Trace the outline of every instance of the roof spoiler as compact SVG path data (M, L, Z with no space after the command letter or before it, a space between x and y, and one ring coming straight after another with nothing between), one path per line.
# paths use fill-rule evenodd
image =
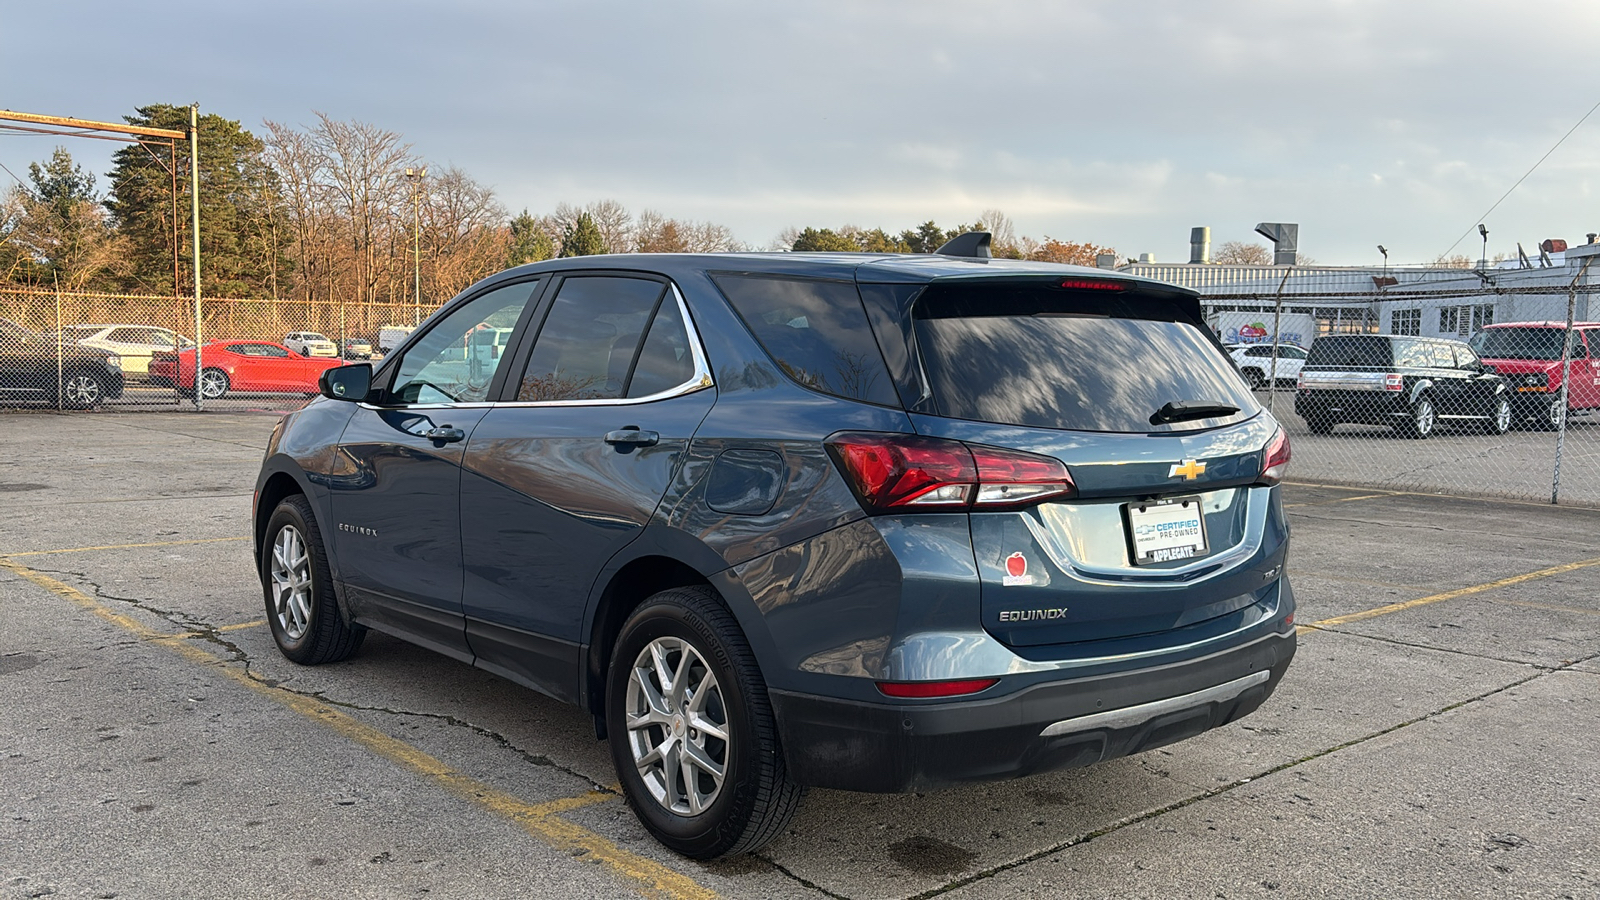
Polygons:
M972 231L963 234L945 243L933 252L938 255L971 258L993 258L990 247L992 234L988 231Z

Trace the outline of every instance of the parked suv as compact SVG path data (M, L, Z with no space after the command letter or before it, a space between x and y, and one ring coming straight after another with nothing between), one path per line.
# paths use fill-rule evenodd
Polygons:
M1563 411L1561 395L1563 380L1567 383L1566 410L1570 412L1600 408L1600 323L1575 322L1566 370L1571 376L1564 379L1563 359L1566 325L1562 322L1526 322L1489 325L1472 337L1470 345L1483 361L1505 377L1511 386L1513 411L1518 421L1549 429L1559 428Z
M331 340L322 334L313 332L298 332L286 335L283 344L291 350L305 357L328 357L337 358L340 354L337 345Z
M271 632L288 659L311 665L348 657L370 628L402 637L589 710L609 745L626 798L647 829L671 849L699 859L749 851L781 834L806 785L883 792L1020 776L1142 752L1239 719L1268 699L1295 653L1294 599L1284 568L1289 535L1277 487L1290 457L1286 432L1260 407L1207 328L1193 291L1117 273L972 255L784 254L602 256L552 260L510 270L474 285L437 312L378 366L346 365L322 376L322 397L284 419L268 443L254 502L255 549ZM510 328L504 343L477 337Z
M1429 438L1442 420L1478 420L1491 434L1504 434L1511 425L1512 411L1507 381L1482 363L1467 344L1456 340L1376 334L1322 336L1313 342L1298 379L1295 409L1314 433L1325 434L1341 423L1390 426L1410 438Z
M1270 386L1295 384L1307 354L1305 349L1293 344L1250 344L1225 347L1252 388L1258 389Z

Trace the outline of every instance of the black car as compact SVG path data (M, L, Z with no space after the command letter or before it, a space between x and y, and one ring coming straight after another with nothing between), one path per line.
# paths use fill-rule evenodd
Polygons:
M71 409L89 409L121 396L124 390L124 378L119 358L110 352L35 333L11 321L0 319L0 403L46 403Z
M806 785L864 791L904 791L1081 766L1171 743L1245 716L1269 697L1295 654L1294 597L1284 569L1289 534L1277 487L1290 457L1286 433L1257 402L1206 326L1193 291L1102 270L986 258L986 236L967 236L943 255L777 254L599 256L546 261L494 275L447 303L378 366L346 365L322 376L323 397L285 418L270 440L257 488L253 533L271 632L288 659L311 665L348 657L370 628L402 637L588 710L610 747L625 795L648 831L674 850L700 859L751 850L781 834Z
M1390 426L1407 437L1428 438L1442 421L1476 421L1491 434L1505 434L1514 420L1507 380L1483 363L1466 343L1449 339L1373 334L1321 336L1313 342L1298 380L1294 409L1314 433L1325 434L1341 423Z

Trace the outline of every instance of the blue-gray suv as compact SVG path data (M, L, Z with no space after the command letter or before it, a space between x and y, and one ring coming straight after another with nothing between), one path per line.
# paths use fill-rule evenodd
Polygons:
M699 859L749 851L780 835L807 786L883 792L1020 776L1142 752L1236 720L1260 706L1281 679L1296 647L1279 482L1290 457L1286 433L1255 399L1205 324L1193 292L1111 271L987 258L986 235L968 235L934 255L818 254L635 255L557 259L506 271L474 285L439 310L381 363L330 369L316 401L283 419L268 445L253 507L255 544L272 635L289 660L316 665L349 657L370 628L397 636L589 710L610 746L625 795L645 827L671 849Z

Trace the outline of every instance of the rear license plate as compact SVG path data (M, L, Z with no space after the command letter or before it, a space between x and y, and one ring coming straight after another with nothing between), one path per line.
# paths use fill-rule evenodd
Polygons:
M1142 503L1131 503L1124 506L1134 563L1139 566L1205 556L1207 552L1201 501L1198 496L1172 498Z

